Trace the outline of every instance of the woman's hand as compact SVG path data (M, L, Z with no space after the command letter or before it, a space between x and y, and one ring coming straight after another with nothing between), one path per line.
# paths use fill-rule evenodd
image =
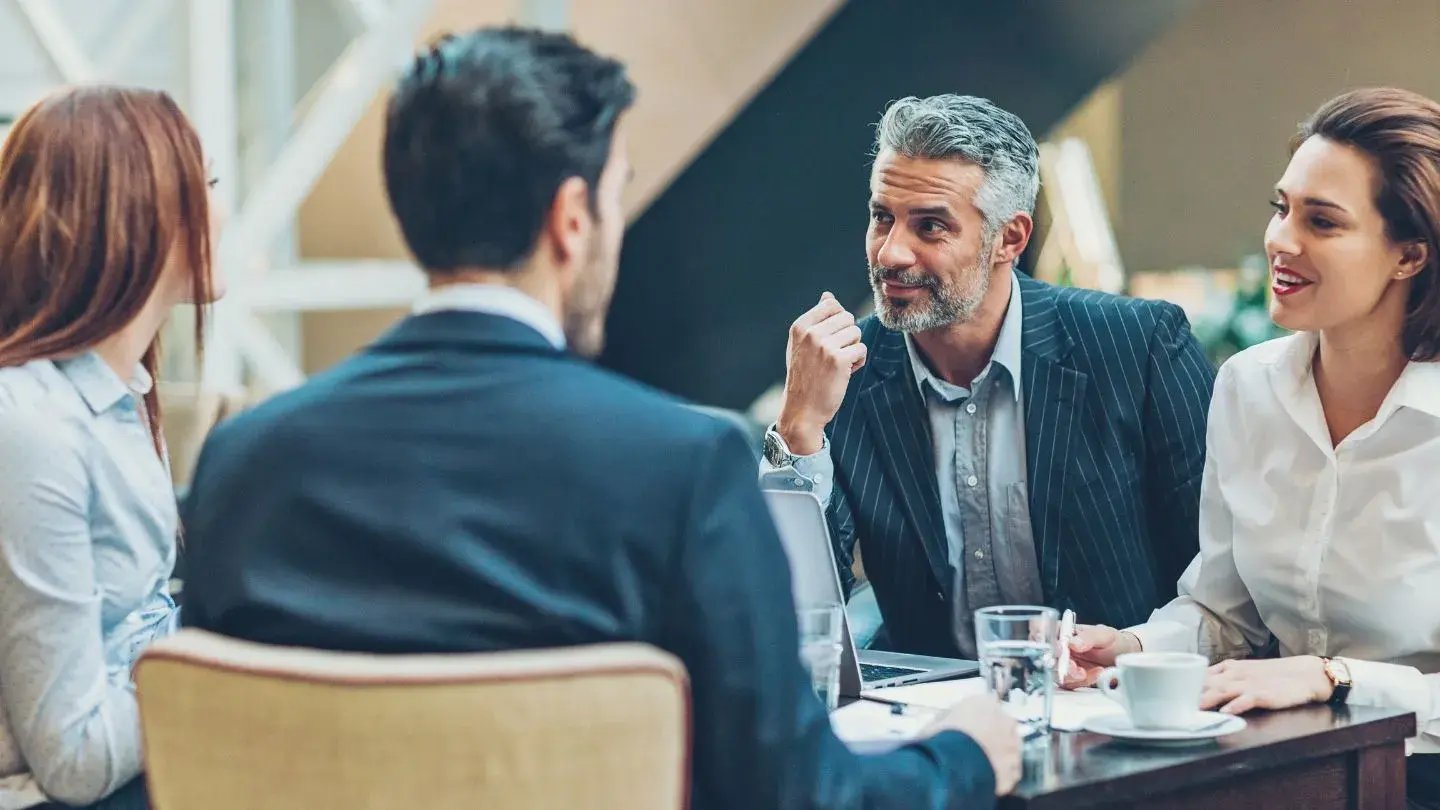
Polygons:
M1237 715L1256 709L1278 710L1328 700L1334 691L1321 659L1315 656L1294 656L1275 659L1225 661L1214 665L1208 670L1201 698L1201 708L1206 710L1217 709L1225 713Z
M1061 686L1068 689L1076 689L1094 684L1103 670L1114 665L1116 658L1122 654L1141 651L1140 642L1133 634L1102 625L1079 625L1070 643L1071 666Z

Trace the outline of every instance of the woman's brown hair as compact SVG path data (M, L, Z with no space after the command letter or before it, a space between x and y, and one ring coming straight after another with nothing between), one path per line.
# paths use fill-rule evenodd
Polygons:
M1428 246L1427 264L1413 277L1402 333L1402 347L1411 360L1430 361L1440 358L1440 261L1440 103L1413 92L1392 88L1371 88L1352 91L1328 101L1302 124L1291 144L1292 154L1306 138L1317 136L1358 149L1374 159L1382 177L1376 190L1376 205L1386 225L1387 235L1393 242L1422 242Z
M0 367L77 354L118 332L137 317L155 290L173 250L184 250L195 302L208 302L211 297L209 214L206 171L199 138L173 99L165 92L105 86L65 88L37 103L17 120L0 150ZM159 450L159 398L153 387L144 400ZM158 339L148 347L141 363L153 377L158 366ZM196 317L196 347L202 345L203 310Z

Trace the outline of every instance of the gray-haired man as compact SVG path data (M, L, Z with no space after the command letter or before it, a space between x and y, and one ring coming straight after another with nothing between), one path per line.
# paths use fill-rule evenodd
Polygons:
M1197 551L1197 511L1213 371L1176 306L1046 285L1013 270L1032 233L1039 148L1021 120L983 98L946 95L892 103L878 125L865 241L877 315L859 322L828 292L790 327L784 406L766 438L765 468L788 468L811 480L827 511L846 579L857 540L885 622L887 647L912 654L975 657L971 611L993 604L1042 604L1075 609L1087 622L1127 626L1142 621L1173 594L1177 578Z

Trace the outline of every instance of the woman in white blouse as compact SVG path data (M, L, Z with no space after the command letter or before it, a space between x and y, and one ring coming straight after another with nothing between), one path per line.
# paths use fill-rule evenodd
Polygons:
M1070 686L1090 682L1121 653L1141 650L1197 650L1214 660L1204 689L1203 706L1235 714L1330 701L1414 709L1420 722L1413 753L1440 753L1440 361L1440 103L1397 89L1366 89L1327 101L1298 131L1288 166L1276 186L1265 244L1272 271L1274 320L1297 333L1241 352L1221 367L1210 413L1200 519L1200 552L1179 581L1179 596L1141 625L1121 632L1107 627L1083 627L1071 649L1086 669ZM1411 758L1411 798L1434 801L1440 794L1429 764L1440 759Z

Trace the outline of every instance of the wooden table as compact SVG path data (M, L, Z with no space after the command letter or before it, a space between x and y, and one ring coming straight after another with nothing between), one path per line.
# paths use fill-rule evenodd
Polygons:
M1405 809L1405 739L1416 734L1416 720L1411 712L1377 708L1313 706L1281 712L1247 714L1248 728L1218 741L1188 748L1144 748L1098 734L1057 732L1027 749L1024 778L1014 794L1000 802L1001 810L1044 810L1048 808L1121 808L1126 807L1243 810L1250 808L1352 808L1356 810Z

